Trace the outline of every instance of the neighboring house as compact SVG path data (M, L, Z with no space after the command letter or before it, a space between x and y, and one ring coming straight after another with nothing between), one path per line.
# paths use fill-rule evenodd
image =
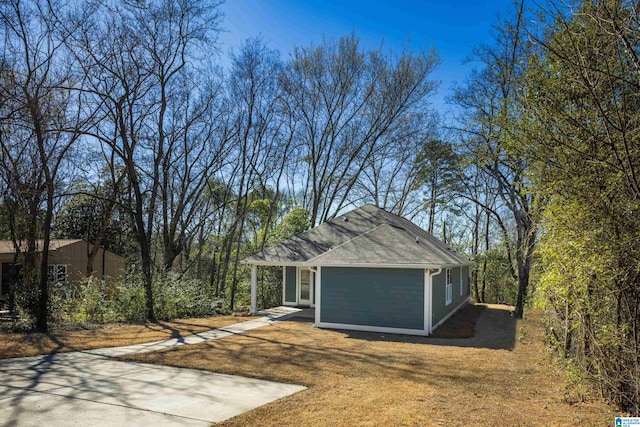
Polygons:
M49 275L52 283L76 283L86 275L88 256L89 242L82 240L51 240L49 246ZM126 260L122 257L100 247L93 263L94 270L92 276L109 282L123 277L126 267ZM0 297L8 295L10 283L17 281L20 266L14 264L15 248L13 241L0 241ZM41 239L35 243L40 253L43 243Z
M283 266L283 305L315 307L315 322L318 327L418 335L427 335L470 300L470 267L473 263L467 258L408 220L371 205L365 205L265 250L242 261L252 267L251 292L251 312L256 313L257 266Z

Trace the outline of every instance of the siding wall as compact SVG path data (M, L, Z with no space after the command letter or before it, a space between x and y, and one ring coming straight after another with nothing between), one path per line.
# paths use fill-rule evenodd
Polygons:
M83 241L79 241L50 251L49 264L63 264L67 265L67 281L70 283L76 283L86 276L87 257L87 242ZM94 260L92 276L101 279L104 277L105 282L110 284L123 277L126 269L126 260L122 257L104 249L100 249ZM0 263L9 262L14 262L14 254L0 254Z
M86 267L88 258L87 253L87 242L81 241L60 248L51 252L50 261L51 264L67 264L67 280L72 283L76 282L86 276ZM93 263L93 269L92 276L101 279L104 277L105 282L110 283L124 276L126 266L125 259L109 251L99 249Z
M332 323L423 330L424 326L424 270L418 269L357 268L339 267L323 267L321 275L321 306L320 321L324 323Z
M470 275L470 267L468 266L462 268L462 275L464 282L464 296L467 296L466 297L470 296L470 285L471 287L469 273Z
M432 325L436 324L446 316L461 303L461 301L466 300L468 296L468 285L467 281L468 267L459 267L455 268L451 268L452 294L452 302L446 305L446 269L443 268L441 273L432 277L432 295L433 299L432 320ZM461 276L464 281L463 295L460 295L460 282Z
M285 271L285 303L290 303L294 304L297 302L296 287L297 274L296 273L296 267L292 267L288 266L283 268L287 269Z

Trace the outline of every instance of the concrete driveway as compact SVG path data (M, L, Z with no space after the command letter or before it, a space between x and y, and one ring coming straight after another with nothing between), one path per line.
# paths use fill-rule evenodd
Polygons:
M0 360L0 425L9 426L208 426L302 390L306 387L196 370L112 360L114 356L190 344L169 340L143 345L15 359ZM210 339L218 339L272 323L284 317L280 315L230 327L193 338L194 343Z
M97 356L80 353L70 353L58 355L2 361L0 365L0 426L87 426L91 425L110 426L206 426L232 417L275 400L305 389L305 387L195 370L116 361Z

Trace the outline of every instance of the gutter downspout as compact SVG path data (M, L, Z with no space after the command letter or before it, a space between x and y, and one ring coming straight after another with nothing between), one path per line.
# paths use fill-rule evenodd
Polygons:
M433 321L433 276L436 276L442 273L442 267L432 271L427 269L426 272L428 275L428 287L427 291L428 299L428 303L426 304L427 318L426 326L427 328L427 335L431 335L432 331Z

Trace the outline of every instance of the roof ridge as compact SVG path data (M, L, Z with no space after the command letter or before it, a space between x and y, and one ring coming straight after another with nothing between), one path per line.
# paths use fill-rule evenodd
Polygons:
M463 258L468 259L468 257L462 253L457 251L455 248L439 239L435 236L416 224L401 216L393 213L379 207L379 209L389 214L393 217L398 219L407 227L403 227L404 231L409 234L413 231L419 231L424 234L425 237L435 245L435 249L443 254L447 255L451 254L454 256L459 256Z
M306 261L308 263L309 263L327 254L344 246L349 243L362 237L372 232L385 225L390 225L388 224L384 223L372 228L364 233L358 235L326 251Z

